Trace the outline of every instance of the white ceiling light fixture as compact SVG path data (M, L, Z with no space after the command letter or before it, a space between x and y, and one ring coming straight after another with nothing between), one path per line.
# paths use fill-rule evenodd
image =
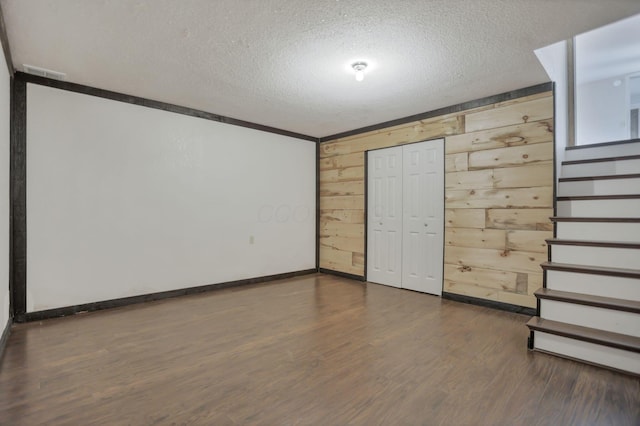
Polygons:
M368 66L366 62L357 62L352 64L352 67L355 72L355 77L356 81L361 82L364 78L364 74L365 70Z

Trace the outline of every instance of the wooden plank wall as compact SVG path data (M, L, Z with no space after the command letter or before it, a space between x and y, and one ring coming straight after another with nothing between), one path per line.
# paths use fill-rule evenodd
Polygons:
M547 259L546 238L552 237L553 177L553 100L551 91L531 96L321 143L320 153L320 268L364 276L365 236L364 167L365 151L431 139L445 137L445 226L444 291L468 296L535 308L536 302L532 293L542 285L542 272L539 265Z

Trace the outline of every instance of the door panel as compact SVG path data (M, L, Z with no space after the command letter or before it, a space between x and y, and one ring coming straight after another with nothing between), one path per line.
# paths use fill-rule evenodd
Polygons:
M367 250L368 255L367 268L367 280L400 288L402 277L401 270L402 240L402 147L394 147L385 149L368 152L368 177L369 185L367 206L368 212L368 218L367 233L368 237Z
M440 295L442 291L444 206L444 143L443 139L372 151L368 152L368 168L367 277L368 281Z
M444 198L444 152L442 139L404 146L403 178L406 183L403 193L403 266L402 288L441 295L442 291Z

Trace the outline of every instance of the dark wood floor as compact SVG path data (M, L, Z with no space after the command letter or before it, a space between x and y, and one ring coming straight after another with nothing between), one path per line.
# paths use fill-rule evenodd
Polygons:
M304 277L29 324L14 326L0 372L0 425L52 425L243 424L482 425L562 425L577 424L640 425L640 379L526 350L526 316L466 305L423 294L371 284L365 284L325 275L313 275Z

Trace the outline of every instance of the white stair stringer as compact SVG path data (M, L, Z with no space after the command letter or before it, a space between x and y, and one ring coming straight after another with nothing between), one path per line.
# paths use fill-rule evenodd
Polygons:
M530 349L605 367L640 376L640 139L623 143L612 143L567 149L559 179L554 239L548 240L550 257L544 265L544 288L535 292L538 301L538 316L532 318L527 325L531 333L529 344Z

